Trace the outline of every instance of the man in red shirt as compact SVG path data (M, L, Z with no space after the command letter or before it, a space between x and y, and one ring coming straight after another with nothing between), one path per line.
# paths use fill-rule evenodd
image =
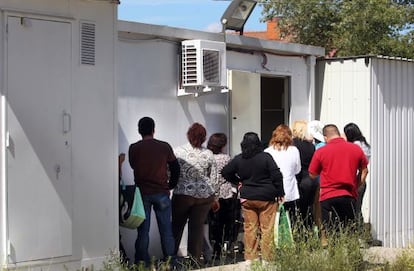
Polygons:
M348 142L340 136L338 128L334 124L330 124L323 127L323 135L327 144L323 147L317 150L314 154L309 167L309 176L313 179L320 175L320 200L322 212L322 221L325 226L333 226L333 222L339 222L345 225L350 220L355 220L355 208L358 186L364 182L368 173L367 165L368 161L362 150L358 145Z

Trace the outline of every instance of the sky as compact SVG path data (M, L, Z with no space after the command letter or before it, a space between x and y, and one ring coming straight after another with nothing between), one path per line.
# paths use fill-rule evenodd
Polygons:
M220 19L231 1L219 0L121 0L121 4L118 7L118 19L122 20L175 27L212 32L220 32L222 28ZM266 31L266 24L260 22L261 14L261 7L257 4L244 27L244 31Z

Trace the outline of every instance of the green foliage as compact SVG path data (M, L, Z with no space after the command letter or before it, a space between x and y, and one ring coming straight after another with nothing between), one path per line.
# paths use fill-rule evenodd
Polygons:
M295 247L282 247L275 250L274 259L270 262L264 263L259 261L252 263L251 267L245 270L256 271L367 271L407 271L414 270L414 248L406 248L392 263L378 264L372 264L364 260L364 249L360 249L360 235L355 233L352 229L342 229L332 234L328 235L328 246L323 248L320 244L320 240L317 232L306 229L301 225L296 225L293 229L293 233L295 240ZM154 268L146 268L142 265L128 265L123 263L117 252L114 251L109 254L100 271L150 271L155 269L159 271L170 271L168 263L153 264ZM183 271L192 270L205 270L184 261L177 270ZM216 270L235 270L234 267L230 268L221 267ZM92 268L77 270L80 271L89 270L94 271L93 266ZM221 265L226 263L221 262Z
M308 270L323 271L336 270L340 271L363 270L363 255L360 249L360 244L357 236L348 230L341 230L332 234L328 235L328 247L322 247L320 241L317 231L308 230L303 225L295 225L293 232L295 243L295 249L283 248L276 251L274 260L275 266L271 270Z
M414 58L414 1L365 0L262 0L264 21L278 16L282 38L295 42L305 44L325 47L326 51L337 50L337 56L382 55L401 57Z

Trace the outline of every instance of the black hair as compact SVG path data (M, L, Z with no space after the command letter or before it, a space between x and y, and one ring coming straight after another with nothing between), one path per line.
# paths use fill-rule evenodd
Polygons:
M144 117L140 119L138 123L138 131L141 135L142 136L152 135L154 131L155 125L155 123L153 119L149 117Z
M214 153L212 154L217 154L221 153L223 148L227 143L227 136L223 133L215 133L210 136L210 137L207 144L207 148L209 149Z
M242 141L241 143L242 157L246 159L250 158L263 151L263 146L257 134L253 132L247 132L244 136Z
M347 123L349 124L345 125L344 130L345 136L346 134L347 141L351 142L360 141L364 143L369 147L371 147L370 146L363 135L358 126L354 123Z

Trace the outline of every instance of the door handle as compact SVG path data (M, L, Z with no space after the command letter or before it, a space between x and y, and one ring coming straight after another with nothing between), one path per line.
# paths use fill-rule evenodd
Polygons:
M71 130L71 115L64 110L63 113L63 133L66 134L70 132Z

